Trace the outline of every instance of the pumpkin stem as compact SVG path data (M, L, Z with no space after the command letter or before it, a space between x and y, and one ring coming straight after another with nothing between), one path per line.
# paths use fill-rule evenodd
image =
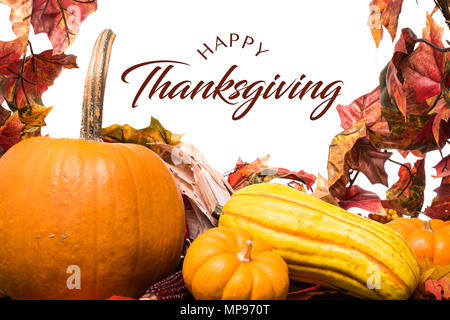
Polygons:
M238 258L243 262L245 262L247 263L251 261L251 252L253 247L253 243L251 240L247 240L246 243L246 245L243 251L238 254Z
M435 231L432 229L430 221L426 220L427 221L423 221L423 225L425 226L422 228L428 231L433 232Z
M97 141L102 141L102 124L103 104L106 80L108 69L112 45L116 36L110 29L106 29L101 32L96 41L91 57L85 83L83 102L82 119L80 135L81 139Z

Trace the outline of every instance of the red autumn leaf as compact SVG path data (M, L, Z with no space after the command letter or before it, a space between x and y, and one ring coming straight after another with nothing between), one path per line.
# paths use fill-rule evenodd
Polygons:
M33 10L31 20L35 33L46 33L53 47L53 54L60 54L72 44L78 32L80 25L86 18L90 14L96 11L97 7L97 0L91 0L77 1L71 0L33 0Z
M254 162L250 163L243 162L240 157L236 164L233 172L228 175L228 182L232 187L234 189L237 187L243 187L248 184L246 180L253 174L259 172L263 169L268 167L268 160L270 155L265 155L267 156L261 158L257 158ZM241 186L239 184L244 185Z
M386 192L386 198L389 200L398 200L401 206L408 211L409 214L417 216L421 209L424 201L425 177L425 171L424 167L425 161L423 158L416 161L413 167L408 163L400 166L398 174L400 179Z
M383 32L382 25L386 28L391 35L392 41L395 39L398 25L398 19L401 12L403 0L372 0L370 4L371 12L369 19L368 24L371 30L372 35L377 47L379 46L379 43L383 37Z
M251 184L267 182L273 179L278 178L290 179L293 180L298 181L304 184L309 188L315 183L316 177L313 175L301 170L297 172L291 171L283 168L269 167L268 164L269 155L265 156L266 157L256 159L253 163L248 163L244 162L239 158L233 172L228 175L228 182L234 190L237 190Z
M41 53L27 57L7 66L0 68L0 93L7 101L9 106L15 110L24 108L25 106L38 107L43 107L41 96L60 74L63 68L77 68L76 60L76 56L63 54L57 55L52 55L52 50L48 50Z
M360 120L365 119L367 128L380 133L388 133L389 129L387 123L383 118L381 112L382 106L380 102L380 87L378 87L369 93L360 97L348 105L338 105L337 108L341 121L341 126L343 129L347 129Z
M32 10L32 0L23 0L19 1L15 0L0 0L0 3L3 3L11 8L10 20L12 24L12 29L17 37L16 39L9 41L0 41L0 67L7 65L16 61L24 54L27 46L30 23L30 17Z
M437 144L441 145L440 141L442 140L444 135L444 140L446 140L448 135L447 133L449 125L448 121L450 117L450 109L446 100L442 98L436 103L435 107L431 113L435 113L435 117L433 121L432 132L433 132L433 136Z
M426 103L419 104L415 101L411 90L404 83L403 76L401 70L401 66L403 62L414 50L417 37L410 29L407 28L402 30L401 36L395 46L393 55L391 60L386 67L380 74L381 86L381 90L386 90L389 100L385 101L384 106L391 106L393 103L405 116L411 113L421 114L426 107ZM422 110L417 113L417 109Z
M25 125L21 122L17 112L15 112L0 128L0 145L3 151L6 151L15 144L21 140L21 132L24 126Z
M436 170L436 176L433 177L437 178L439 177L442 178L450 175L450 155L444 158L435 166L434 167Z
M441 89L440 85L442 76L444 71L445 57L445 53L439 51L433 48L429 45L421 42L417 49L412 52L402 63L401 69L406 85L414 90L416 101L423 101L440 93ZM442 48L444 46L442 42L443 28L436 24L431 15L427 13L427 17L426 26L423 30L422 38L429 41L435 45Z
M385 215L386 213L381 202L381 200L377 194L373 192L365 190L358 186L354 185L353 186L347 187L344 195L338 197L339 201L339 206L346 210L355 207L362 209L381 215Z
M432 204L425 209L425 214L431 218L434 219L450 220L450 176L444 176L440 186L434 190L437 196L432 200ZM445 164L441 162L445 162L445 158L436 166L442 168L442 173L448 169L444 169Z
M444 278L437 280L429 279L425 281L425 290L426 292L431 294L438 300L446 299L450 299L450 282L449 278Z

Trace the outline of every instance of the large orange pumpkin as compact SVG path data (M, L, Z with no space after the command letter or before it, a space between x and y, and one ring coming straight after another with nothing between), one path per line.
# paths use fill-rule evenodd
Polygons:
M272 300L285 299L287 295L289 284L288 268L283 259L274 251L270 245L258 237L254 237L246 231L238 228L229 228L222 227L210 229L194 240L187 252L183 265L183 275L186 286L196 299L203 300L217 300L221 299L228 300Z
M110 144L101 142L101 118L104 87L110 51L115 35L109 30L105 30L98 38L88 72L83 110L82 139L57 139L42 137L25 140L12 147L0 160L0 288L9 296L15 299L105 299L113 295L139 297L149 285L172 272L178 264L183 244L185 223L183 203L172 175L158 156L145 147L131 144Z
M450 221L445 222L438 219L434 219L427 221L423 221L417 218L398 218L387 224L391 228L400 233L407 242L420 264L425 257L430 261L438 265L450 265Z

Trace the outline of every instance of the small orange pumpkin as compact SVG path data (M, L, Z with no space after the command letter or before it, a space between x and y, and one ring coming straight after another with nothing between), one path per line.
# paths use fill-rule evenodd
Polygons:
M179 262L184 240L185 222L183 203L172 175L163 162L156 154L143 146L130 144L113 144L101 142L101 121L104 87L109 56L114 35L111 30L105 30L97 40L89 68L84 97L81 139L57 139L46 137L31 138L17 144L7 151L0 161L0 288L9 296L15 299L105 299L113 295L133 297L140 297L152 283L173 272Z
M445 222L438 219L433 219L429 221L424 221L417 218L398 218L388 223L387 225L402 235L414 253L420 264L425 257L430 261L438 265L450 265L450 221Z
M183 275L186 286L196 299L203 300L261 300L278 300L286 298L289 286L288 269L286 264L282 258L272 250L271 246L261 239L253 236L246 231L238 228L230 228L221 227L210 229L194 240L187 252L183 265Z

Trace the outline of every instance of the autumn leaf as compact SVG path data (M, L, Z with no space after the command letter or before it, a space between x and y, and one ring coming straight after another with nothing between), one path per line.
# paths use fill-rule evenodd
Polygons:
M423 153L438 149L439 148L433 136L432 131L433 123L435 115L417 115L411 114L405 117L397 108L391 107L385 107L381 109L383 118L387 121L389 128L389 135L381 134L373 131L369 131L369 137L371 144L377 148L388 149L394 149L408 151L414 150ZM444 131L443 131L440 137L440 145L444 145L446 141L446 137L443 135Z
M381 215L386 215L386 212L381 202L381 200L377 194L373 192L365 190L358 186L354 185L353 186L347 187L344 195L338 197L339 201L339 206L346 210L356 207L362 209Z
M433 298L437 300L450 299L450 265L443 266L437 265L425 258L420 265L421 274L418 286L414 294L415 297L421 299L429 299Z
M171 145L177 145L181 140L182 135L173 133L163 127L157 118L151 117L151 121L149 126L142 129L136 129L127 124L123 125L114 124L102 130L102 137L105 142L116 142L140 144L151 148L154 152L159 152L159 146L149 145L151 143L163 143Z
M311 196L313 196L324 201L339 207L338 200L332 195L331 195L329 191L328 180L323 177L322 175L318 174L317 180L316 183L317 183L313 193L311 193Z
M20 59L20 58L25 52L27 46L30 23L30 18L32 10L32 0L0 0L0 2L10 7L11 9L10 20L12 24L12 29L17 38L10 41L0 41L0 67L8 65Z
M2 107L0 102L0 125L3 125L6 121L11 115L11 111L8 110Z
M417 216L423 206L425 183L425 171L424 167L425 161L423 158L416 161L413 167L408 163L400 166L398 174L399 175L399 179L390 189L386 191L386 199L391 200L398 199L402 207L406 209L410 215Z
M434 167L436 170L436 176L433 177L438 178L442 178L450 175L450 155L444 158L435 166Z
M372 35L377 47L379 46L379 43L383 37L383 32L382 25L386 28L391 35L392 41L395 39L398 25L398 19L402 8L403 0L372 0L370 4L371 11L371 15L369 17L368 25L369 25Z
M76 57L72 55L67 55L63 54L57 55L52 55L51 49L38 54L29 56L14 63L0 69L0 93L6 100L9 106L13 110L21 109L26 106L37 107L43 107L41 96L60 74L63 68L69 69L78 67L76 63Z
M62 54L73 42L78 32L80 25L86 18L90 14L96 11L97 7L97 0L85 0L81 1L69 0L33 0L33 9L31 17L31 22L36 34L42 33L46 33L53 47L53 54Z
M381 113L382 106L380 100L380 86L367 94L360 97L348 105L338 105L337 108L341 121L341 126L343 129L347 129L357 122L364 119L366 123L366 127L371 130L377 132L387 134L389 133L389 128Z
M253 162L249 163L244 162L239 158L234 170L228 174L228 181L235 191L248 185L266 182L268 182L276 178L289 179L303 183L309 189L315 183L316 177L302 170L296 172L283 168L273 167L269 167L268 164L269 155L264 156L266 157L258 158Z
M413 89L415 93L415 99L418 101L424 101L429 98L438 95L441 91L440 85L442 76L444 71L445 56L446 54L433 48L429 45L421 42L417 49L412 52L402 63L401 67L403 76L407 85ZM422 38L430 42L439 47L443 48L442 37L444 29L435 23L431 15L427 13L426 26L423 30Z
M349 181L349 170L360 172L366 175L369 180L372 184L380 183L387 186L387 174L384 169L385 161L393 154L389 152L383 152L372 146L366 137L367 133L365 120L363 119L342 132L333 138L329 148L328 167L328 181L331 194L336 197L343 196L345 192L345 187Z
M432 200L432 204L425 209L425 213L429 218L435 219L450 220L450 176L445 175L448 169L444 167L447 165L445 163L448 157L446 157L439 163L437 167L440 171L436 170L443 176L440 186L433 191L438 195Z
M331 194L335 196L342 195L345 191L345 187L349 180L348 173L349 167L346 161L346 156L353 148L357 141L361 138L366 137L367 133L365 120L364 119L353 124L353 125L334 137L331 142L329 148L328 163L327 167L328 175L328 183Z
M19 116L16 111L10 118L6 120L4 124L0 128L0 145L3 152L6 152L8 149L21 140L21 134L24 124L20 120Z

